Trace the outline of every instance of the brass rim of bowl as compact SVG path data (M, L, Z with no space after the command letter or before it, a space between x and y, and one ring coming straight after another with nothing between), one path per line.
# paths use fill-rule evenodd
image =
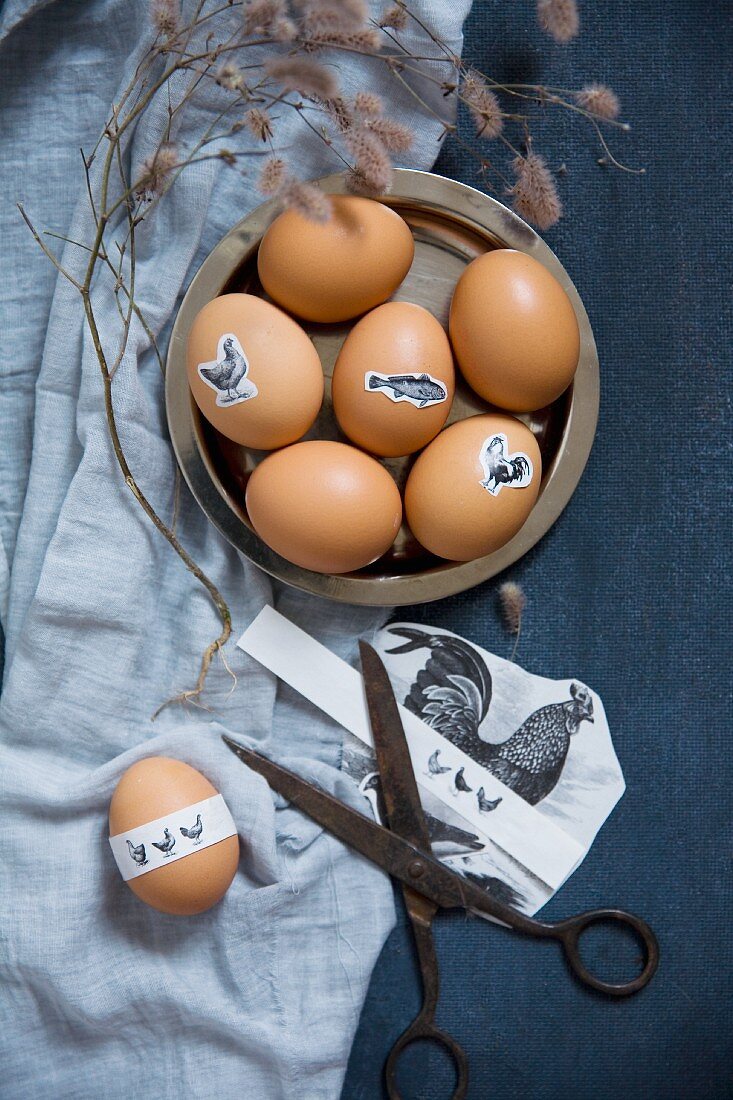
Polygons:
M257 248L262 235L278 211L275 199L260 205L232 229L211 252L192 281L175 319L168 351L166 373L166 405L169 429L177 460L193 496L212 523L234 547L270 575L298 589L340 602L377 606L419 604L457 594L495 576L526 554L547 532L566 507L582 475L592 447L598 419L600 384L597 350L587 313L567 272L547 244L522 219L498 201L469 186L431 173L395 168L393 189L383 201L388 205L411 204L415 209L457 222L497 247L511 247L531 255L543 264L564 287L574 307L580 330L580 358L570 395L564 429L556 455L544 474L540 495L528 519L514 538L490 555L467 562L442 562L422 571L407 574L335 575L315 573L293 564L270 549L248 524L243 502L235 499L220 479L203 445L189 390L186 369L186 338L195 317L207 302L218 295L245 260ZM316 181L323 190L332 194L346 194L344 174L335 174Z

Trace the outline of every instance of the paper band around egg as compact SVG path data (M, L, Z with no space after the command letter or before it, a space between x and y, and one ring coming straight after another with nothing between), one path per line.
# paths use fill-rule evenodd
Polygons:
M123 879L128 882L158 868L170 865L177 860L193 854L237 834L237 828L222 795L218 794L212 797L191 805L130 830L109 838L111 849Z

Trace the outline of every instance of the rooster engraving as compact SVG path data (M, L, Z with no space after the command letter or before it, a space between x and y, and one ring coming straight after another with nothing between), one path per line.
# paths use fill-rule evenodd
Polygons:
M511 455L508 454L508 441L506 435L500 433L485 440L479 456L484 473L484 480L479 484L495 497L505 485L514 488L524 488L531 482L533 474L533 466L529 457L521 451Z
M239 341L234 334L228 333L219 338L217 352L217 360L199 364L198 373L202 380L217 393L216 402L217 406L226 407L237 404L255 397L258 392L257 387L246 376L249 368L249 364Z
M551 793L560 778L567 756L571 739L584 721L593 722L593 699L588 687L574 683L570 686L570 700L544 706L530 714L518 730L502 743L490 743L480 738L478 730L488 711L491 695L491 678L488 668L475 650L463 640L451 636L433 635L415 628L395 627L389 633L408 638L407 642L388 651L402 654L422 647L430 650L430 657L411 688L404 705L533 806Z

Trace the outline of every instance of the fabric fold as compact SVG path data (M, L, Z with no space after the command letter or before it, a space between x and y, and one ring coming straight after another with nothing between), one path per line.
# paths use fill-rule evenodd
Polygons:
M0 397L0 615L8 644L0 709L3 884L0 918L3 1019L0 1042L4 1087L17 1100L36 1096L40 1083L52 1097L261 1098L338 1096L371 969L394 919L391 886L378 871L273 798L265 783L236 762L219 738L223 731L318 768L320 779L363 808L363 798L338 772L342 732L332 723L304 716L296 699L234 646L212 666L203 707L168 708L151 724L153 711L195 680L202 651L218 632L218 615L204 591L146 519L121 477L109 444L99 369L75 290L58 277L17 215L19 199L36 225L85 242L92 227L78 147L90 148L149 40L148 5L119 0L55 0L47 5L7 4L0 48L3 149L0 227L13 271L0 287L3 328ZM225 900L200 918L169 918L142 905L120 880L108 847L106 813L117 778L135 759L155 753L177 757L202 770L226 798L242 840L240 869ZM278 588L220 538L182 486L177 503L176 469L165 426L162 378L145 333L136 325L113 382L118 427L134 474L157 510L176 526L185 547L223 592L232 609L234 638L269 601L349 660L358 635L374 636L384 611L341 607ZM257 203L255 157L245 176L213 160L185 171L141 231L137 293L162 344L189 279L215 242ZM394 117L414 128L417 141L403 164L427 170L435 159L448 102L432 84L425 92L436 118L388 83L386 73L375 82ZM283 120L277 139L305 178L335 170L322 143L294 121ZM139 122L126 153L132 166L151 156L165 133L168 101L160 95ZM419 0L413 8L458 53L467 4ZM100 282L91 291L107 347L114 347L121 325L109 284ZM355 57L338 62L344 91L351 95L367 82L362 60ZM184 143L217 106L216 91L188 114L176 139ZM63 263L79 271L82 250L66 244Z

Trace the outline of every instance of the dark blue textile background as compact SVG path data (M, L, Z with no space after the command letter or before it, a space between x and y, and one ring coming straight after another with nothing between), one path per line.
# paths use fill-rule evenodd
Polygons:
M617 89L634 130L613 145L629 162L648 167L642 178L598 168L592 133L577 119L547 115L535 130L535 147L569 168L560 185L568 216L546 236L578 287L594 327L602 368L602 414L590 464L568 509L544 541L506 575L525 587L529 603L517 660L531 670L551 677L580 676L600 692L629 788L583 865L544 912L549 918L604 904L618 904L644 914L658 931L662 954L659 974L649 989L630 1001L610 1002L575 986L553 945L530 942L464 917L441 916L435 926L443 976L439 1020L466 1047L471 1064L470 1100L638 1100L718 1100L733 1095L731 876L731 595L728 563L731 540L731 233L730 58L733 54L730 4L693 0L580 2L583 35L570 47L555 46L533 27L533 3L477 0L467 28L465 57L496 77L574 87L593 77ZM403 912L374 975L348 1072L343 1100L375 1100L383 1095L381 1073L386 1053L418 1007L418 981ZM510 648L496 613L496 583L401 615L452 629L502 655ZM409 1054L402 1082L405 1098L448 1100L451 1080L440 1054ZM445 147L436 171L475 184L475 168L455 143ZM594 954L611 973L618 940L594 942Z

